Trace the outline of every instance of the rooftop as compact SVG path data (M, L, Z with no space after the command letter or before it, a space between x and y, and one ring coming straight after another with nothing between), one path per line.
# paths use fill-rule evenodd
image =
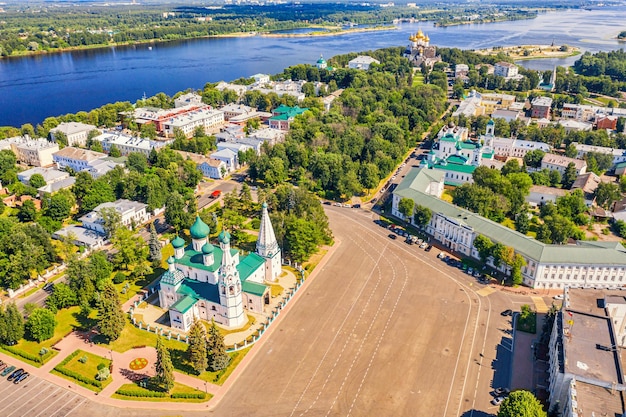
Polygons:
M612 392L608 389L576 380L574 393L577 394L573 396L576 401L578 413L579 417L622 416L626 411L624 404L624 393L621 391Z
M80 160L89 162L98 159L103 158L107 156L106 154L85 149L73 147L66 147L58 151L53 154L53 157L60 158L64 158L76 160Z
M67 135L71 135L77 133L98 129L94 125L86 124L78 122L64 122L49 131L53 132L53 133L57 132L61 132Z

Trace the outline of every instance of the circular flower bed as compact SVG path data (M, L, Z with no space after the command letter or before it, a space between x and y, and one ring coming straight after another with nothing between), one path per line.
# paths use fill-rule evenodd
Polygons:
M129 367L132 370L140 370L146 367L148 363L148 360L144 358L136 358L130 362Z

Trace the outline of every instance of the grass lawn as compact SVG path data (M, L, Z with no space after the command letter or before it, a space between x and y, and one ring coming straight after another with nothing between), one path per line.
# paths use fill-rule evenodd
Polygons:
M179 371L191 375L208 382L219 385L223 385L223 384L249 351L253 347L251 346L247 347L247 348L234 352L229 353L231 360L227 368L223 370L215 372L210 371L206 371L198 375L187 362L185 352L175 351L170 351L174 367Z
M524 332L534 334L536 333L536 312L532 312L524 317L521 313L518 317L517 325L517 329Z
M94 337L94 342L105 346L117 352L125 352L134 347L152 346L152 347L156 346L157 335L154 333L139 329L129 322L127 320L127 323L118 339L110 344L104 343L104 340ZM170 349L181 349L186 350L187 345L174 339L168 341L165 336L164 339L165 345Z
M165 397L160 398L154 397L137 397L125 396L114 393L111 398L135 401L168 402L184 402L199 403L208 401L212 398L212 394L204 394L207 396L203 399L191 398L186 399L184 398L172 398L168 395ZM163 392L159 387L151 386L149 383L147 388L142 387L137 384L133 383L131 384L125 384L120 387L119 390L128 390L147 393L154 392ZM188 386L175 382L172 390L170 394L179 394L188 393L199 394L204 392Z
M66 379L67 379L95 392L99 392L111 383L112 379L110 376L106 381L101 381L103 388L99 388L90 384L85 383L62 373L58 372L58 368L63 368L81 375L87 378L94 380L98 372L97 366L103 362L108 368L111 361L103 357L87 352L78 349L78 354L71 359L66 365L59 365L51 372ZM84 364L79 361L82 357L86 357L87 360Z
M277 284L270 284L271 290L271 296L274 297L278 296L283 292L284 288L281 286Z
M71 307L71 308L60 310L56 315L56 319L57 323L53 337L41 343L29 340L22 340L10 348L17 349L22 351L29 355L38 357L40 351L43 347L47 348L50 352L43 360L44 363L58 353L50 348L73 330L85 328L86 324L79 321L79 317L80 307ZM16 355L4 349L0 345L0 350L8 354L32 365L37 367L41 367L41 364Z
M247 330L250 326L254 324L256 320L252 315L247 315L248 319L247 323L243 326L239 328L235 329L225 329L216 324L216 326L221 334L225 336L229 334L236 333ZM204 325L208 333L208 331L211 325L211 323L203 320L202 322Z
M415 71L413 75L413 86L416 86L424 84L424 78L423 74L419 71Z
M311 272L312 272L319 262L320 262L327 252L328 251L324 249L320 249L309 258L309 260L303 263L304 268L310 273Z

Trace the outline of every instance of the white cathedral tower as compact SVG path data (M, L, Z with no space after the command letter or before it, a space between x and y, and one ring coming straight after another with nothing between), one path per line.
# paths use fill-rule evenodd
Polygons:
M265 281L272 282L276 281L281 272L281 249L277 242L269 216L267 203L265 201L262 205L262 211L260 227L256 247L256 253L260 256L266 259L265 266Z
M230 234L224 230L219 234L218 238L222 252L222 258L218 276L218 281L220 304L227 310L225 315L228 321L227 325L230 327L242 327L247 321L247 317L244 311L242 297L242 285L236 265L236 263L231 253L230 244Z

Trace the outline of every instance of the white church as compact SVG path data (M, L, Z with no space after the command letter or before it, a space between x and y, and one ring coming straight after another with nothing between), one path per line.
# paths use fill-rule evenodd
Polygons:
M281 272L281 250L277 243L267 209L267 204L263 202L261 221L256 248L256 252L240 258L239 250L230 248L230 234L225 230L218 235L219 247L213 245L207 240L211 230L198 216L189 231L193 242L189 245L178 235L171 243L174 249L174 256L168 259L168 270L160 277L159 302L161 307L169 311L171 327L187 332L195 319L213 320L221 325L237 329L247 323L246 311L262 312L265 305L270 303L270 288L266 283L275 282Z

